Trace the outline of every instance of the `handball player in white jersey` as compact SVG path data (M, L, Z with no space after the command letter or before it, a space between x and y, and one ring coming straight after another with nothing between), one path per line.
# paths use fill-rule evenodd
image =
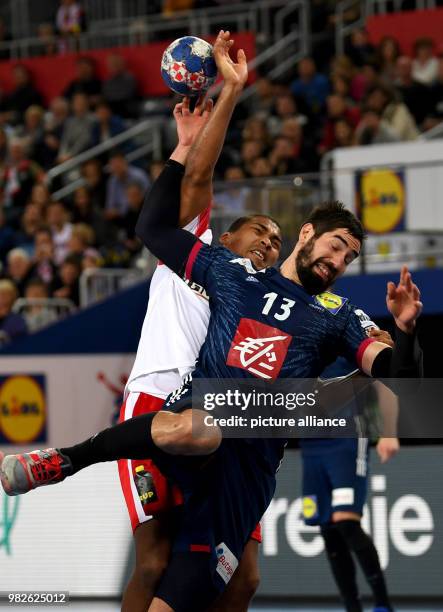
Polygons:
M121 409L120 421L148 412L159 410L167 396L181 385L183 377L193 370L201 346L206 336L209 319L209 306L203 289L196 284L189 286L160 262L151 280L148 306L134 365L125 389L125 401ZM136 549L136 567L123 597L122 612L145 612L152 598L157 584L167 564L173 525L171 518L173 508L181 503L181 494L177 487L171 485L150 460L122 460L118 462L120 479L134 534ZM211 113L211 102L207 103L205 110L200 103L192 114L189 109L189 101L185 100L173 110L180 142L171 157L186 165L186 173L182 183L181 225L209 244L213 238L209 227L209 204L212 199L212 175L216 160L208 160L203 148L188 159L189 148ZM265 268L276 263L281 248L281 238L278 224L269 217L259 215L238 219L221 238L221 242L240 255L252 259L256 268ZM235 612L246 611L259 582L257 559L260 530L258 525L247 546L237 571L219 602L212 610ZM213 114L226 112L224 99L221 95ZM210 172L201 177L201 168L207 168L210 163ZM220 139L220 150L224 139L224 133Z

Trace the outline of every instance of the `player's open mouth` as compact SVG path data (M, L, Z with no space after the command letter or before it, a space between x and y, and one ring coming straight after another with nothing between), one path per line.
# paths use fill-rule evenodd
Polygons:
M314 267L314 269L324 280L329 281L332 279L332 274L328 267L325 265L321 263L316 263Z
M265 259L265 257L263 253L258 250L252 250L251 252L255 255L262 261L266 260Z

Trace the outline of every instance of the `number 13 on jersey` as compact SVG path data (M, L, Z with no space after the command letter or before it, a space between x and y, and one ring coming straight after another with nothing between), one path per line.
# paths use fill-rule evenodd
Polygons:
M290 316L291 312L291 308L295 305L295 301L288 298L281 298L281 302L278 302L275 307L276 311L274 314L274 318L281 321L286 320ZM266 299L266 302L262 311L262 314L267 315L269 314L275 302L279 296L276 292L272 292L264 295L262 299Z

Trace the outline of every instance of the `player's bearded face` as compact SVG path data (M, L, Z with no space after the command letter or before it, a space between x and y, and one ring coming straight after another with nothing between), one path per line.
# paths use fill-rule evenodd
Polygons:
M321 293L328 289L340 274L333 264L324 256L317 256L314 252L317 240L313 235L297 253L295 264L297 274L304 288L312 295Z

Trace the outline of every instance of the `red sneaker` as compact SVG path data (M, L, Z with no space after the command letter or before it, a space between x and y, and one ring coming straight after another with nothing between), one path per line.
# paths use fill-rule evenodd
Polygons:
M45 450L36 450L29 453L10 455L5 455L0 452L0 478L4 491L11 496L22 494L38 487L57 483L62 481L73 472L71 461L65 456L60 453L57 449L50 448Z

